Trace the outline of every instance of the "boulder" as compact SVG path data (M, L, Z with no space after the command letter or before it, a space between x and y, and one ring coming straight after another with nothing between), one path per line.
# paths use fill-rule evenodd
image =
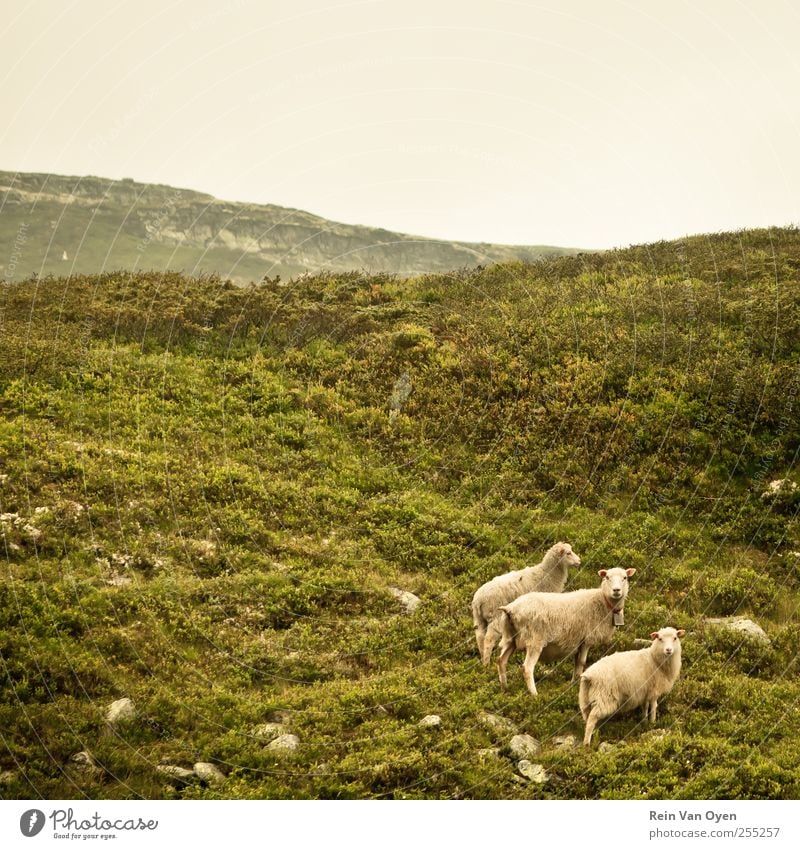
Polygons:
M504 735L515 735L519 733L517 725L512 721L499 715L487 712L481 712L478 716L478 721L482 726L488 730L497 732Z
M293 734L285 733L280 735L270 742L267 747L268 750L278 752L288 752L296 750L300 744L299 738Z
M427 715L420 720L418 724L420 727L427 728L437 727L440 726L442 721L439 715L430 714L432 715Z
M759 625L750 619L745 617L723 617L721 618L708 618L704 620L706 625L723 628L740 633L757 641L765 645L771 645L770 638Z
M136 712L134 704L131 699L126 697L115 701L109 705L106 711L106 721L110 726L115 727L121 723L133 720L136 716Z
M528 734L517 734L512 737L509 743L509 748L513 756L518 760L528 759L534 756L540 750L541 746L540 742Z
M213 764L208 762L199 762L194 764L193 772L200 779L211 785L221 784L226 780L226 776Z
M389 591L394 598L397 599L404 611L408 615L413 615L421 604L421 599L414 594L408 591L402 590L396 587L390 587Z
M541 764L535 764L526 759L522 759L517 763L517 768L521 775L528 779L531 782L537 784L543 784L549 781L550 777Z

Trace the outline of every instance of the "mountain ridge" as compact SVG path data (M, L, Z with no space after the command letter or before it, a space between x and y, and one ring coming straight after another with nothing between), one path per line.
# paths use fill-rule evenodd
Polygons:
M241 283L269 276L363 269L409 276L514 260L534 261L545 256L575 255L579 249L544 245L504 245L436 239L330 220L303 210L275 205L223 200L196 190L125 179L0 171L0 240L14 247L13 258L0 265L0 276L14 281L36 274L92 273L122 268L187 271L193 274L215 272Z

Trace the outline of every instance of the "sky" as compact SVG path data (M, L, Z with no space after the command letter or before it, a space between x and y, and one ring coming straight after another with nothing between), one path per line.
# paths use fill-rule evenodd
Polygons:
M444 239L602 248L680 237L685 234L800 223L800 7L788 0L669 0L530 2L526 0L363 0L357 3L322 0L147 0L5 1L0 28L0 169L133 179L196 189L226 199L298 207L331 219Z

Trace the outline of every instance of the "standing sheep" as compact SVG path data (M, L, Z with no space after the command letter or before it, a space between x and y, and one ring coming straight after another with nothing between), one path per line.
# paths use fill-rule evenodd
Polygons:
M631 710L640 706L644 707L644 717L655 722L658 698L669 693L672 689L679 675L681 667L681 639L686 631L667 627L649 635L653 642L650 647L639 650L620 652L602 658L586 670L581 677L579 696L579 707L586 723L584 745L589 745L594 731L598 723L615 712Z
M473 596L472 610L478 648L484 666L488 666L493 651L500 639L501 633L498 627L497 616L500 606L509 603L523 594L535 591L561 593L566 583L569 566L579 566L581 561L569 543L558 542L549 549L540 564L495 577L481 586Z
M537 696L534 673L537 660L551 661L575 654L574 681L584 670L589 649L594 646L610 644L615 628L623 623L624 604L629 590L628 578L635 574L635 568L623 569L618 567L597 572L602 579L600 588L579 590L567 593L529 593L500 608L502 637L498 669L501 686L505 689L507 685L506 671L508 660L515 649L525 649L524 673L527 687L532 695Z

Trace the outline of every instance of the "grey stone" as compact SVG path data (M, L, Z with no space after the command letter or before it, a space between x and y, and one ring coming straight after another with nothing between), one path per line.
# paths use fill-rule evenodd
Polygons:
M294 751L300 746L300 740L295 734L282 734L270 742L266 749L271 751L284 752Z
M421 598L408 591L402 590L396 587L390 587L389 591L394 598L398 600L404 611L408 615L413 615L421 604Z
M708 618L704 620L706 625L724 628L728 630L735 631L760 642L765 645L771 645L770 638L759 625L752 620L745 617L724 617L720 618Z
M279 723L269 722L267 723L263 723L253 727L250 732L251 736L273 740L286 732L285 726Z
M420 720L418 724L421 727L429 728L436 727L440 726L442 721L440 716L431 714L433 715L427 715Z
M194 764L193 772L196 776L209 784L221 784L226 780L226 776L213 764L208 762L199 762Z
M526 759L522 759L517 763L517 768L521 775L528 779L531 783L543 784L551 779L541 764L535 764Z
M478 716L478 722L486 729L507 735L515 735L519 733L517 725L512 721L504 717L488 712L481 712Z
M189 783L195 781L198 777L194 771L175 765L158 765L156 768L157 771L171 781L181 783Z
M510 739L509 748L513 756L518 760L527 759L535 755L541 748L540 742L528 734L517 734Z
M106 712L106 720L110 726L114 727L120 723L133 720L136 716L135 706L131 699L126 697L118 700L109 705Z
M572 749L576 744L576 738L572 735L555 736L552 741L552 745L556 748L563 749Z

